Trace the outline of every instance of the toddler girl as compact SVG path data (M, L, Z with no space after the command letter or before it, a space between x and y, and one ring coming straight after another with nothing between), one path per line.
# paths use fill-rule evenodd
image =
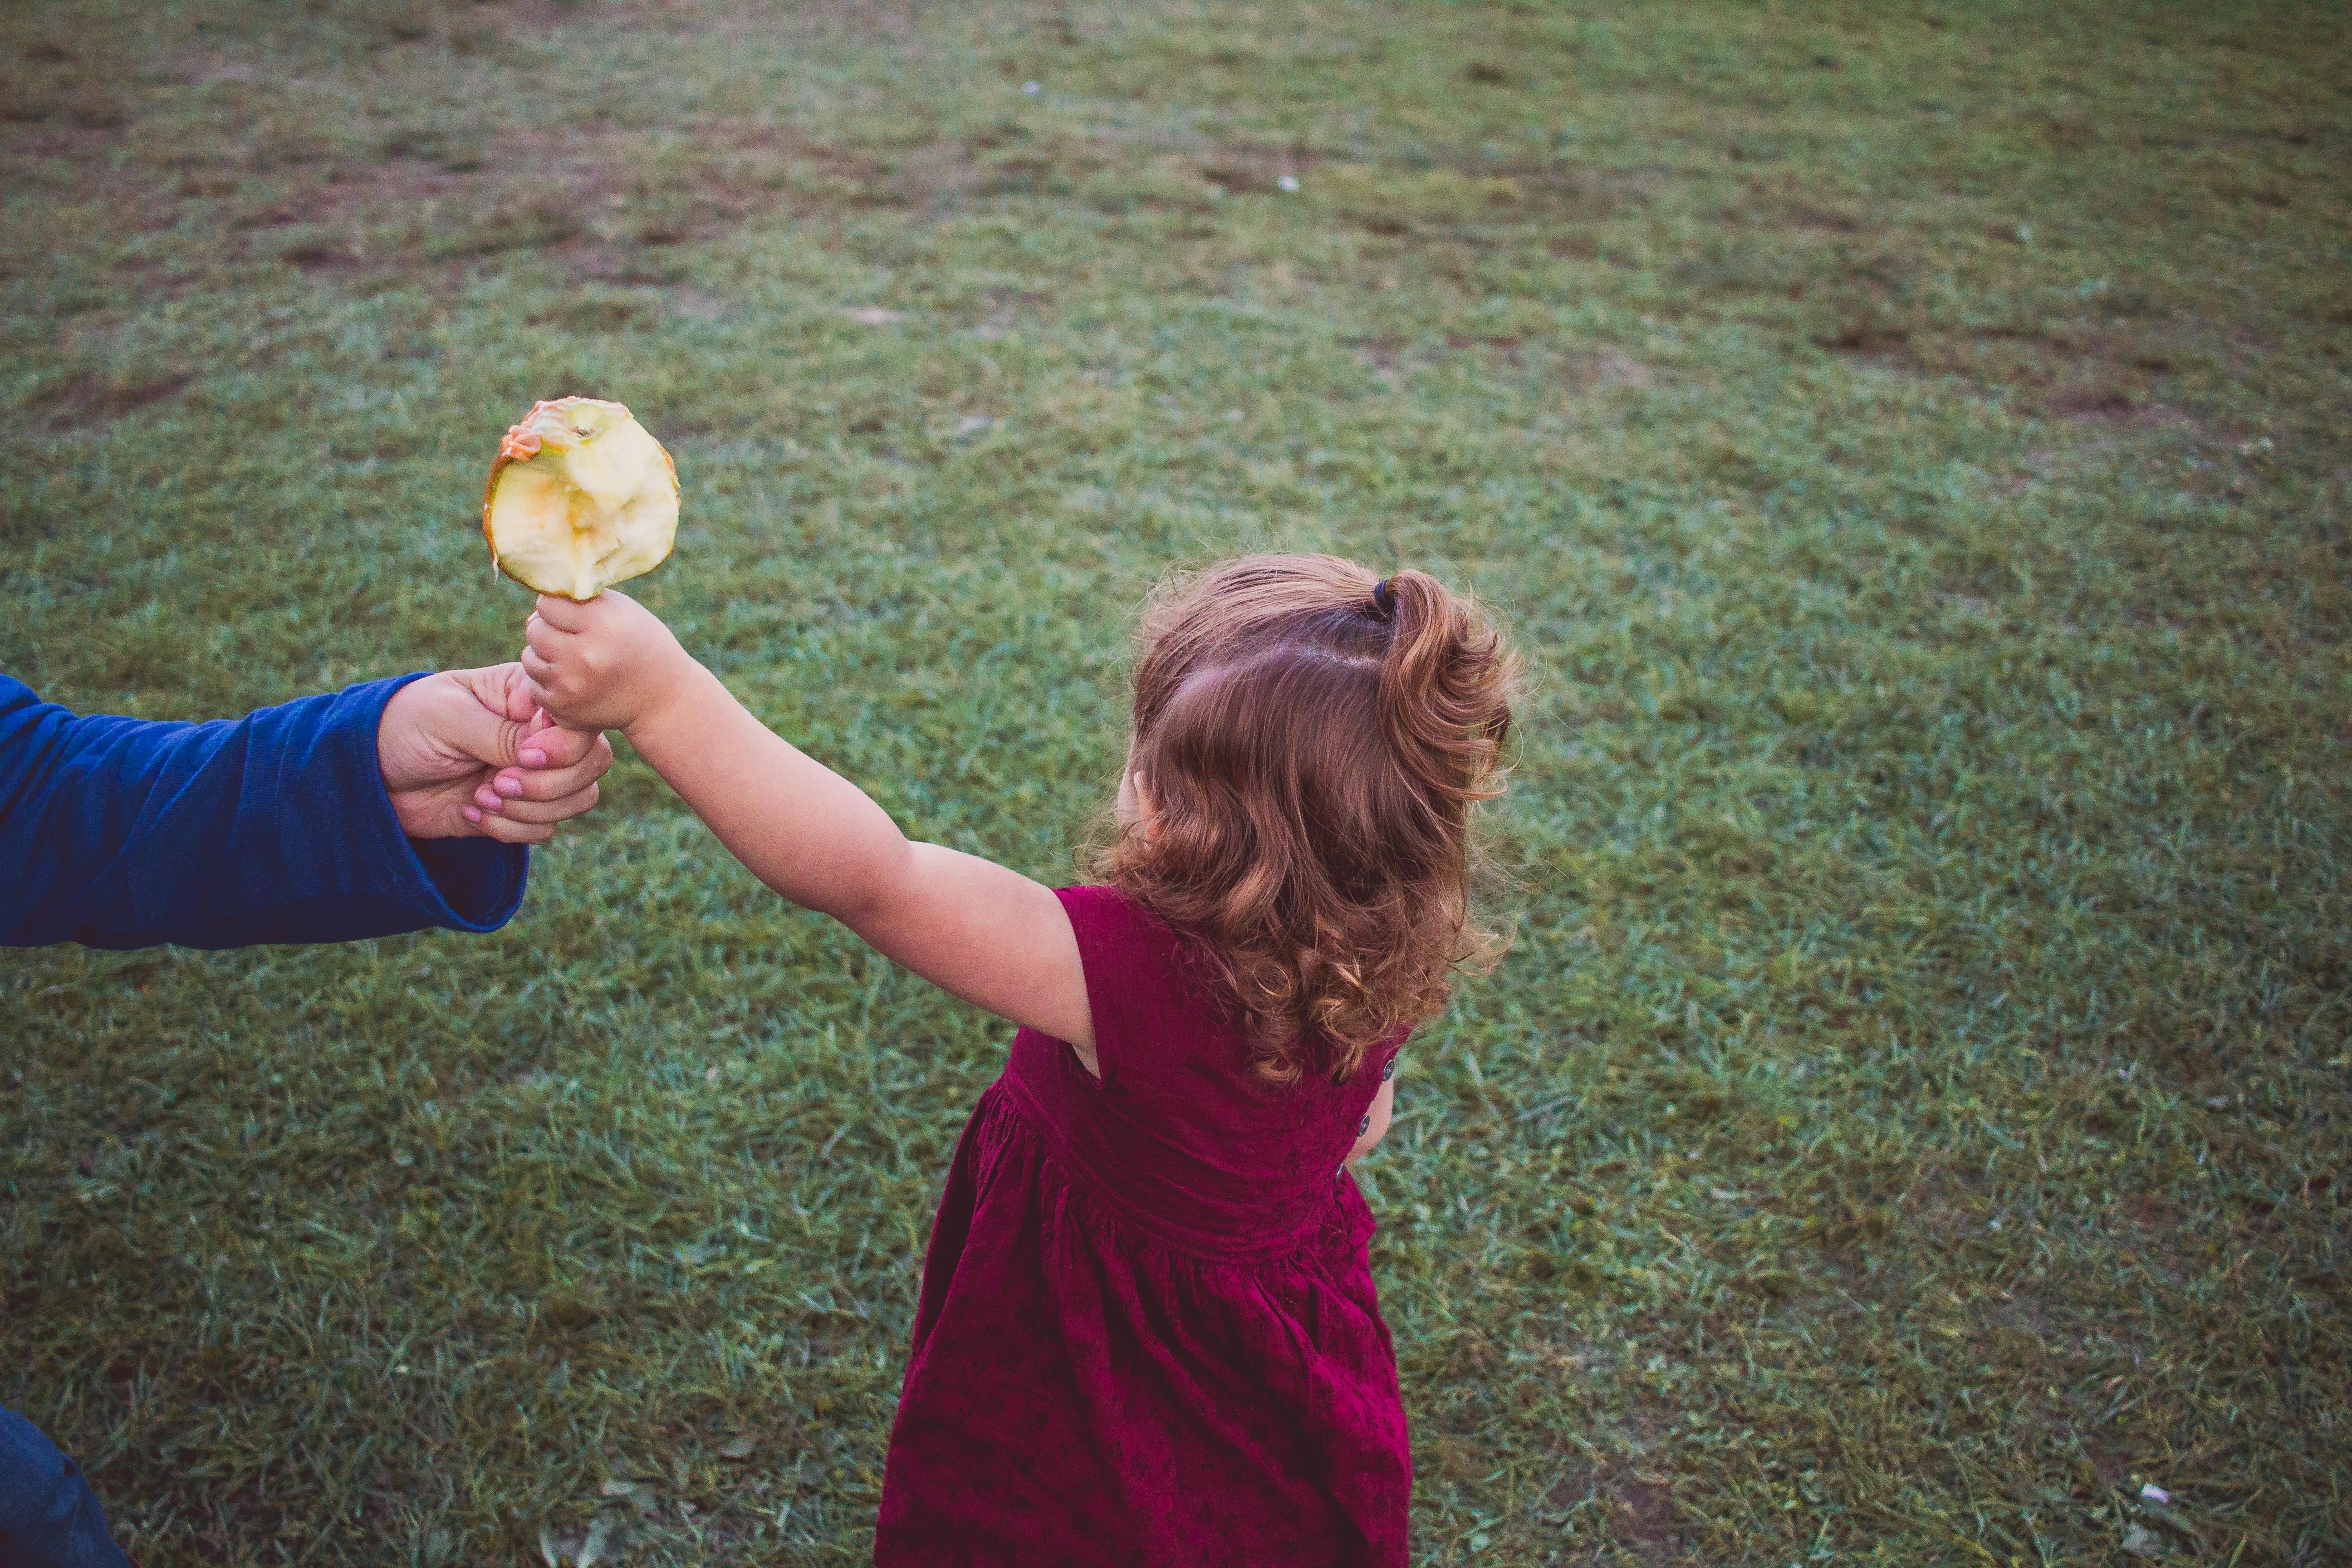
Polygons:
M831 914L893 961L1018 1026L1007 1067L964 1129L936 1218L884 1482L875 1558L882 1564L1403 1564L1411 1466L1392 1351L1367 1267L1371 1218L1347 1168L1386 1131L1397 1052L1409 1031L1443 1005L1451 971L1485 945L1469 920L1469 812L1496 791L1514 667L1474 605L1418 571L1385 578L1332 556L1262 554L1172 581L1151 602L1139 639L1130 742L1099 886L1052 889L988 860L907 838L866 795L762 727L646 610L614 591L583 604L541 598L523 657L539 704L568 728L620 729L751 871L792 901Z

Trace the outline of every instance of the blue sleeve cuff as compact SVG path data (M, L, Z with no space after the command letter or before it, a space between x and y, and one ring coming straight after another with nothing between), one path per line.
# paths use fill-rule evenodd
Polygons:
M380 866L391 893L415 919L401 930L435 927L478 934L499 930L518 912L527 888L529 849L487 838L411 839L403 832L383 781L376 740L383 710L397 689L425 676L425 671L352 687L336 695L327 732L350 752L336 770L350 778L365 831L368 864Z

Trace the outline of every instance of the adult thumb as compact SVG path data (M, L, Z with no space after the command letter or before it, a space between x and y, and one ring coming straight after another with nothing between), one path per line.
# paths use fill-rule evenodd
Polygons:
M482 669L456 672L456 685L469 700L450 701L442 719L443 731L435 737L446 749L493 769L519 765L521 745L533 729L531 706L521 695L523 685L520 666L501 666Z
M573 730L557 724L541 711L537 712L519 742L523 767L545 770L570 768L585 760L602 739L600 731Z

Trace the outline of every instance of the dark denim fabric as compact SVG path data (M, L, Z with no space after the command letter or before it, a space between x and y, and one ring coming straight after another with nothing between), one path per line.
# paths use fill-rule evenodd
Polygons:
M0 1568L131 1568L131 1559L114 1542L99 1501L79 1467L62 1454L31 1422L14 1411L0 1407Z

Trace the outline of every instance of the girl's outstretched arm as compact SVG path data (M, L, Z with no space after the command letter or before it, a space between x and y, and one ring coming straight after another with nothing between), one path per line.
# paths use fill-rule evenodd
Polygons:
M556 721L576 729L618 729L747 868L781 896L836 918L891 960L988 1011L1069 1042L1090 1071L1096 1070L1091 1015L1076 940L1059 900L1044 885L991 861L930 844L910 842L870 797L767 729L644 607L614 590L583 604L543 595L529 623L523 660L535 700Z

